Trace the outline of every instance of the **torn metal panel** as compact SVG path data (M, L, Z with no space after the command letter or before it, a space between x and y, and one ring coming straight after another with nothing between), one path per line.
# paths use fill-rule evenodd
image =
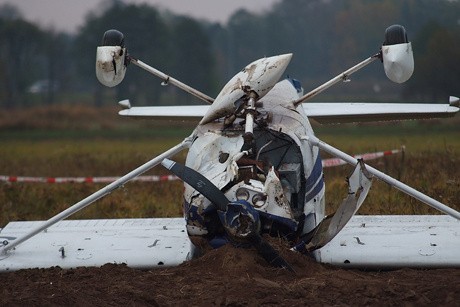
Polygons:
M372 176L368 173L362 160L359 160L351 176L347 178L349 186L349 191L347 196L337 210L334 215L325 218L311 235L311 240L307 243L305 248L309 251L312 251L325 245L335 237L339 233L358 210L366 198L372 183Z

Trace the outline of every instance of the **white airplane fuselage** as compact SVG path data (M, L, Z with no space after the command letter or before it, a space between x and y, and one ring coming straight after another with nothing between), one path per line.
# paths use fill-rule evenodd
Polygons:
M195 132L196 138L190 148L185 164L202 174L224 192L230 201L241 199L247 200L260 213L262 232L294 238L313 229L324 218L324 193L325 189L322 166L318 148L311 146L306 138L314 133L302 107L296 108L291 103L299 97L299 93L290 80L285 80L278 83L260 101L263 105L257 108L259 124L254 130L255 143L251 153L246 154L241 150L244 146L243 135L245 131L243 121L238 119L231 125L225 128L222 121L199 125ZM216 211L212 203L189 185L185 183L184 202L184 213L187 223L187 230L192 242L201 246L203 237L214 246L218 246L225 234L219 225Z
M459 98L452 98L450 104L340 103L303 103L371 63L380 59L390 80L399 83L408 79L413 71L412 48L403 26L393 25L385 30L385 41L379 52L343 72L304 95L297 81L289 79L278 82L289 64L292 53L258 59L246 66L227 83L215 99L165 74L128 54L122 33L113 29L104 33L102 46L97 47L96 76L103 85L113 88L123 80L128 62L160 78L164 84L171 84L212 105L209 106L179 106L131 107L130 101L123 101L119 115L165 119L202 119L191 136L68 208L45 221L12 222L0 231L0 271L57 266L71 268L82 266L100 266L106 263L125 263L132 267L145 268L177 265L196 255L196 248L218 247L229 242L237 246L251 246L271 265L294 270L261 234L280 236L293 243L292 250L312 254L320 262L349 267L389 268L402 267L460 267L459 254L460 212L453 209L326 143L315 137L308 118L324 123L330 123L431 118L454 116L459 112ZM62 221L159 164L165 167L185 182L184 201L185 228L182 218L165 218ZM355 216L371 188L372 178L376 178L414 198L450 216L429 215L425 216ZM334 214L325 218L325 188L320 149L356 167L348 180L348 193ZM168 159L188 148L186 166Z

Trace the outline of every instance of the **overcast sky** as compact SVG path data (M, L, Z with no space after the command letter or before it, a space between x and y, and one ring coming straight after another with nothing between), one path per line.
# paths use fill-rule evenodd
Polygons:
M0 0L0 5L9 3L19 8L24 18L40 25L45 28L52 27L59 31L75 32L78 26L83 24L85 15L90 11L98 11L105 0ZM177 14L186 15L215 22L220 22L225 23L232 14L239 8L244 8L254 13L262 13L267 10L275 3L281 0L125 0L125 2L132 3L147 3L156 6L161 9L168 9Z

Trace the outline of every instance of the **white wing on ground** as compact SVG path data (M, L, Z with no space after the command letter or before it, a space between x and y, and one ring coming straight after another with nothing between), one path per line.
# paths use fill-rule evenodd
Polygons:
M447 104L431 104L409 103L360 103L356 102L328 103L303 103L302 105L305 112L308 117L322 123L339 123L354 122L377 121L399 120L410 119L423 119L449 117L453 116L459 111L458 107Z
M175 266L189 259L192 251L185 227L185 222L183 218L159 218L155 219L118 219L96 220L64 220L26 241L5 255L0 254L0 271L10 271L28 268L46 268L57 266L64 268L73 268L83 266L101 266L107 263L126 263L129 267L142 268L148 268L160 266ZM0 242L13 239L36 227L42 221L32 221L30 222L12 222L0 231Z
M343 230L330 242L317 252L317 261L343 267L380 268L416 267L420 268L460 267L460 221L446 215L388 216L354 216Z
M163 106L141 107L133 107L125 109L119 111L119 115L137 118L143 118L154 117L158 119L190 120L200 120L206 113L210 106L208 105L191 105L187 106Z
M337 102L335 103L303 103L302 106L308 117L322 123L336 123L395 120L436 118L449 117L453 116L459 111L458 107L447 104L383 103L361 103ZM193 106L163 106L141 107L133 107L121 110L119 115L137 118L147 118L183 120L199 120L205 115L210 106L208 105L197 105Z
M64 268L73 268L81 266L98 267L108 263L124 263L133 268L148 268L177 265L190 259L193 251L185 229L184 218L158 218L154 219L67 220L62 221L18 246L15 250L9 251L6 256L0 254L0 272L31 268L46 268L57 266ZM460 267L460 222L449 216L439 215L427 215L423 216L354 216L339 234L325 246L315 252L318 261L336 266L366 268L391 268L410 267L425 268L448 267ZM12 222L0 231L0 242L13 239L36 227L38 222Z

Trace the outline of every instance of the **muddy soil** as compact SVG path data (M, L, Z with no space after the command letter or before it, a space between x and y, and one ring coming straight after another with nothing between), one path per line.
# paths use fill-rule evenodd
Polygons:
M331 267L316 263L308 257L283 249L282 255L291 265L296 273L270 266L252 249L237 249L231 246L225 246L217 250L211 250L200 257L176 267L145 270L132 269L124 265L107 264L99 268L79 268L66 270L59 268L22 270L0 274L0 306L42 306L46 305L75 306L123 306L127 305L174 306L254 306L265 305L272 306L377 305L387 305L458 306L460 299L460 269L432 269L428 270L402 269L387 271L369 271Z

